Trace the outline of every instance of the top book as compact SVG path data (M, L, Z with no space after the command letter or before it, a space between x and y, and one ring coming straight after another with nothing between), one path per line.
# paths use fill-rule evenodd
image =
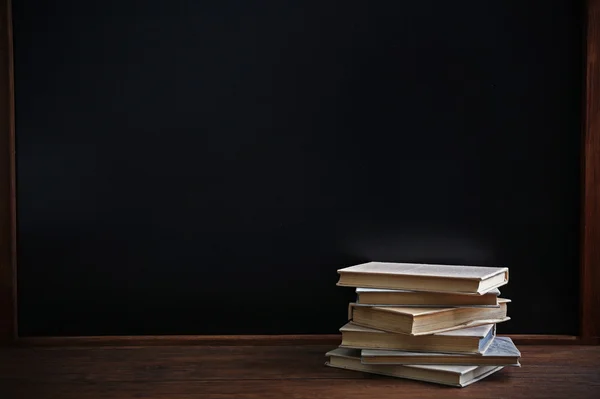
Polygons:
M344 268L337 271L340 276L337 285L351 287L404 290L459 293L481 295L508 283L508 268L502 267L466 266L429 264L378 262L368 262L361 264Z

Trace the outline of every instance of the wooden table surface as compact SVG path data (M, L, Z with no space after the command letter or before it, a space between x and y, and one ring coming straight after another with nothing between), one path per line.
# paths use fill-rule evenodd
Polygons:
M138 347L0 348L0 399L30 399L163 398L176 399L207 398L222 399L309 398L313 399L418 398L559 398L563 399L600 398L600 346L521 346L522 368L506 368L498 373L465 388L456 388L324 367L324 353L333 347L320 345L298 346L162 346Z

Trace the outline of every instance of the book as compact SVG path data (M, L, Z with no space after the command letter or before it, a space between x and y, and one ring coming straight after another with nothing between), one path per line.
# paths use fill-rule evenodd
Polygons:
M357 298L356 305L399 306L442 307L456 307L460 306L467 307L498 307L498 297L501 292L497 289L493 289L481 295L475 294L463 294L399 290L368 288L358 287L356 291Z
M418 352L366 349L361 351L361 361L365 364L398 364L411 365L432 364L439 365L443 364L462 365L473 365L520 366L519 362L521 354L509 337L496 337L492 341L487 350L481 354L453 354L429 352Z
M465 387L490 375L502 369L504 366L476 366L454 365L382 365L362 364L359 349L337 348L326 353L328 359L324 365L331 367L387 376L440 384L458 387Z
M510 319L507 315L507 304L510 300L499 297L499 308L437 308L357 306L350 302L348 318L358 325L394 333L413 335L425 335L488 324L500 323Z
M444 332L435 334L419 336L391 333L366 327L358 326L350 321L339 329L342 336L340 347L366 349L380 349L414 351L432 351L449 353L480 354L486 350L496 335L496 324L490 324Z
M504 267L467 266L379 262L368 262L336 270L339 275L337 286L404 290L460 293L483 294L508 283L508 268Z

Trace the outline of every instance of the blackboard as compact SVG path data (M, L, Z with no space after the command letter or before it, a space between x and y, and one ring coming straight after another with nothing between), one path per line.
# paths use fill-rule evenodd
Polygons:
M24 0L14 2L19 332L21 336L130 334L243 334L334 333L345 322L347 303L355 297L351 289L336 287L336 269L369 260L508 266L512 279L501 293L512 300L508 311L513 320L498 326L501 333L577 334L582 70L582 5L570 0L478 2L263 1L108 1L100 2Z

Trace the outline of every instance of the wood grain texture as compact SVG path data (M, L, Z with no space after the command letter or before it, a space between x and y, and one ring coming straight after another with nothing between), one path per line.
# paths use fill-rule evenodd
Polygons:
M15 231L15 213L14 150L14 94L11 7L11 0L0 0L0 345L12 342L17 333L16 314L16 271L15 264L16 254Z
M324 353L333 347L326 345L305 345L300 346L145 347L125 348L0 348L0 393L4 399L36 398L87 399L112 398L168 398L172 399L211 398L297 398L425 398L456 397L479 398L600 398L600 346L526 346L521 349L523 366L519 368L507 368L471 386L461 389L324 367Z
M322 345L339 345L342 336L338 334L325 334L323 335L224 335L220 336L204 335L197 335L189 336L185 335L167 336L100 336L78 337L35 337L19 338L16 342L17 346L28 347L95 346L156 346L227 345L231 346L248 345L303 345L307 344ZM517 344L542 345L565 345L582 344L577 336L557 335L520 335L507 335Z
M583 163L584 163L582 240L581 273L581 330L580 334L583 340L587 342L597 341L600 336L600 191L600 42L600 0L587 0L587 9L586 68L586 84L584 150Z

